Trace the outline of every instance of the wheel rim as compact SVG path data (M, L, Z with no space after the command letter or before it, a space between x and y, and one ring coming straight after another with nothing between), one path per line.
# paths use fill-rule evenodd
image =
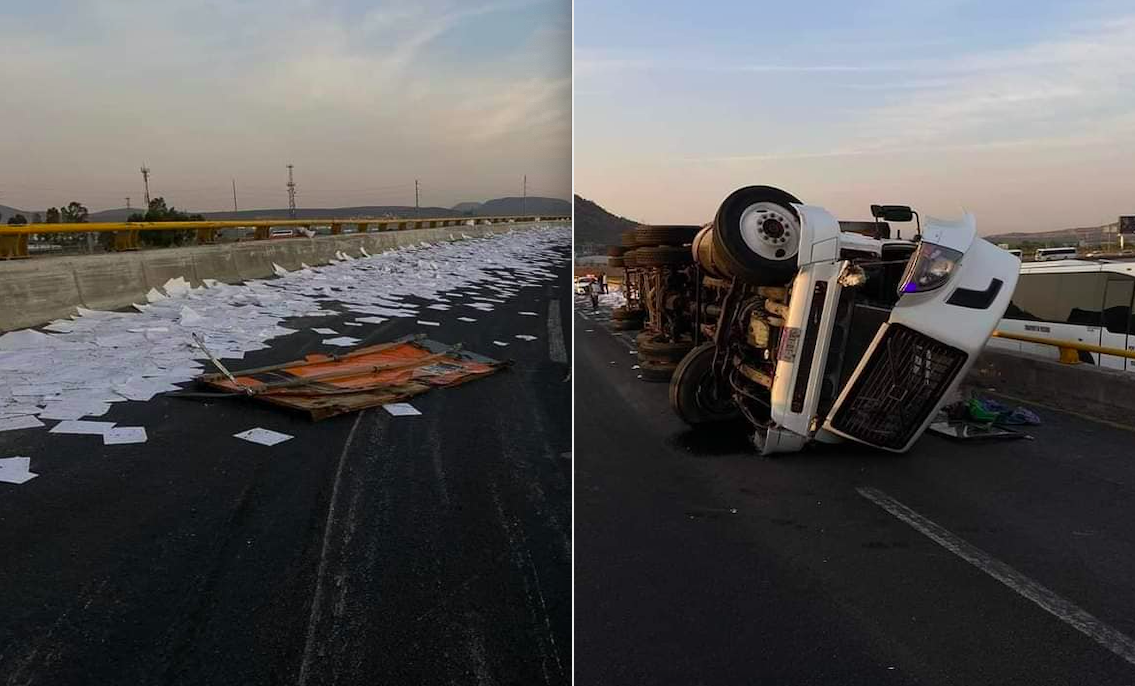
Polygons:
M747 247L762 258L775 261L789 260L795 257L799 248L800 232L799 221L791 211L780 205L768 202L761 202L749 206L742 213L739 220L740 234Z

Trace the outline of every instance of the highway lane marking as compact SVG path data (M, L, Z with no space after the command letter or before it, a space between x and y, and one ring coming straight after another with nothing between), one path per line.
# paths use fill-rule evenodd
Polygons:
M361 410L351 428L341 452L333 486L324 532L320 557L306 635L303 657L297 682L297 686L302 686L307 683L315 642L315 629L321 617L323 591L327 569L332 528L338 503L340 487L347 454L352 443L357 429L366 410Z
M549 356L552 361L567 364L567 359L566 348L563 331L559 316L558 299L549 300L548 319L549 343Z
M987 574L1131 664L1135 665L1135 641L1100 620L1050 589L1024 575L980 549L970 544L876 488L861 487L856 489L858 493L951 552Z

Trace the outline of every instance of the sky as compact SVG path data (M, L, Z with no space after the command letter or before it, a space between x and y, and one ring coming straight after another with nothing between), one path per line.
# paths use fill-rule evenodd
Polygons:
M414 204L414 179L420 179L422 206L442 206L520 194L527 173L529 195L571 197L571 0L2 0L0 10L0 204L33 211L78 200L92 210L143 205L142 163L151 168L150 191L178 208L203 211L231 209L234 178L241 209L286 207L286 163L294 164L298 207L329 207L369 204Z
M701 223L711 220L720 202L735 188L756 183L777 186L844 219L868 219L871 203L911 204L926 216L955 217L964 209L975 212L980 234L1100 225L1135 212L1135 4L1108 0L1078 2L1037 0L808 0L804 2L726 1L711 3L575 0L575 192L616 213L647 223Z

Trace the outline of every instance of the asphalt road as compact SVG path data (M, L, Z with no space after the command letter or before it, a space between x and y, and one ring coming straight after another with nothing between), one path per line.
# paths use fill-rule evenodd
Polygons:
M0 433L0 455L29 455L39 477L21 486L0 485L0 684L567 684L571 665L570 471L571 391L561 337L571 329L569 255L566 245L556 281L525 289L489 314L459 307L430 317L443 325L427 329L406 318L345 330L371 344L422 330L432 338L516 363L504 372L454 388L434 390L413 400L422 417L391 417L379 408L314 423L280 408L243 401L158 398L146 403L116 403L104 419L148 428L148 444L105 447L93 436L49 435L42 429ZM318 348L320 337L308 327L337 325L339 316L288 320L303 331L272 342L272 348L246 356L243 368L297 358ZM258 426L294 435L294 439L270 448L232 438L233 433ZM512 338L521 332L539 336L530 343ZM479 318L475 325L455 320L464 313Z
M1041 585L1124 638L1135 634L1135 466L1132 431L1037 407L1044 425L1028 429L1036 440L963 444L927 435L907 455L895 456L848 444L762 459L747 444L744 423L691 432L669 411L666 385L637 381L627 335L611 333L601 318L577 315L575 339L576 418L575 483L576 683L582 686L642 683L656 685L815 684L1135 684L1134 665L869 500L857 489L877 489L1035 584Z

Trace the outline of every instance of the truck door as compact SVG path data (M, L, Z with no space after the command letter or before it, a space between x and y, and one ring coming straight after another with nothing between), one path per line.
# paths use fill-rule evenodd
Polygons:
M1131 322L1132 300L1135 295L1135 279L1127 275L1107 273L1107 278L1103 304L1101 346L1122 349L1129 349L1133 347L1131 339ZM1122 370L1135 371L1134 361L1113 355L1100 354L1099 359L1101 367Z

